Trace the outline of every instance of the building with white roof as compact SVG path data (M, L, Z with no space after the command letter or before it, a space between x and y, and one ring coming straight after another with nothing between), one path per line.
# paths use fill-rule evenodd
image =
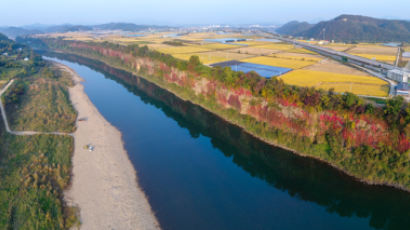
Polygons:
M406 70L396 69L392 69L394 70L389 70L387 74L387 78L398 82L408 82L408 80L410 77L410 72L404 71Z

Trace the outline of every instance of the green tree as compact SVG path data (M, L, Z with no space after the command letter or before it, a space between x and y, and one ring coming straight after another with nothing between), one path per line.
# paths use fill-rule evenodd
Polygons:
M399 123L400 113L401 110L403 105L403 98L400 96L398 96L387 100L386 105L384 109L384 113L386 120L392 127L393 128L397 128L397 124Z

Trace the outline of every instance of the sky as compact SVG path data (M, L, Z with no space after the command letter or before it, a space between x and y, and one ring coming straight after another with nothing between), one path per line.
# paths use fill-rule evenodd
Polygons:
M143 1L139 0L0 0L0 26L17 26L35 24L97 24L111 22L130 22L138 24L163 25L194 25L227 24L241 25L248 24L267 24L278 25L293 20L316 22L333 18L341 14L357 14L381 18L410 20L410 5L409 0L341 0L337 1L327 0L147 0Z

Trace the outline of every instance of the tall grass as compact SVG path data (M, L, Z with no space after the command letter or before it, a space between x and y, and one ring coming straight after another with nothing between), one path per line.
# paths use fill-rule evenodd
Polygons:
M17 136L6 133L2 120L0 120L0 223L0 229L66 229L78 224L76 208L67 206L63 198L63 190L69 185L71 170L71 157L74 145L72 137L51 135ZM5 97L7 104L7 116L12 119L12 129L42 131L73 131L76 114L68 98L68 87L71 83L67 77L56 71L52 71L45 67L39 73L33 76L16 78L17 82Z
M32 76L17 79L17 82L10 89L5 96L6 106L6 110L8 114L13 114L8 116L9 121L12 129L19 131L35 131L52 132L56 131L63 132L73 132L75 128L76 113L70 103L69 95L67 87L72 84L71 78L64 73L60 73L57 69L53 69L52 73L48 73L44 70ZM15 96L15 89L20 86L25 89ZM20 103L15 103L17 101Z

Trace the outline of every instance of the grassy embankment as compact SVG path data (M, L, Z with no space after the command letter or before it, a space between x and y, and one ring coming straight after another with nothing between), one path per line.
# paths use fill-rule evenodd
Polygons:
M4 122L0 119L0 229L66 229L78 223L76 208L67 206L63 199L63 190L69 185L71 169L71 157L73 150L73 138L69 136L41 135L25 136L16 136L5 132ZM3 101L6 105L8 118L12 120L12 129L35 131L53 131L72 132L75 128L75 122L76 114L69 101L67 87L71 85L71 80L65 75L56 70L50 69L39 56L32 54L31 59L36 58L36 62L24 61L24 65L17 64L22 60L3 58L0 73L7 73L1 76L0 80L6 81L11 78L15 78L15 82L4 95ZM10 41L6 42L11 43L8 47L9 52L13 52L15 44ZM8 73L20 73L10 75Z
M34 75L19 79L9 91L6 103L6 110L8 114L18 114L18 116L9 116L10 129L19 131L28 130L32 130L46 132L73 132L75 127L75 121L76 113L70 103L67 87L72 85L71 77L66 72L58 73L52 73L58 71L47 68Z

